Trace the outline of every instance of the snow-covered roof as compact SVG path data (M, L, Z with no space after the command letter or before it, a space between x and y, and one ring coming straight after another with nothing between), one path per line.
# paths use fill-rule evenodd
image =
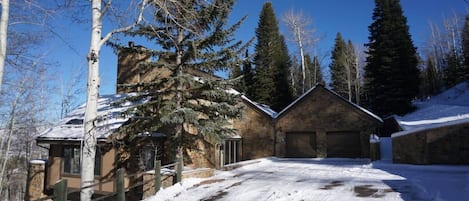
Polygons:
M396 137L426 130L465 123L469 122L469 84L465 82L453 87L435 96L423 100L415 101L414 104L417 108L414 112L401 116L394 115L395 120L403 130L403 131L395 133L391 136Z
M117 94L101 96L98 100L98 118L96 130L96 137L99 141L105 139L128 120L129 116L122 114L131 107L143 102L119 101L125 98L137 95L134 93L130 93L128 94ZM66 117L59 121L57 124L41 133L37 138L38 141L45 140L49 141L52 140L74 140L78 141L82 140L84 132L83 121L85 114L86 104L83 104L69 113Z
M244 95L243 94L242 96L240 92L232 88L230 89L228 89L227 92L232 94L239 95L241 95L241 96L241 98L252 105L257 108L264 113L272 118L274 118L277 116L277 112L272 109L267 105L259 103L256 102L250 99Z
M277 116L277 112L271 109L268 105L262 104L256 102L251 100L245 96L243 95L242 94L242 99L248 102L252 105L258 108L258 109L266 114L271 117L274 118Z
M394 117L402 129L406 131L418 129L434 128L447 125L453 122L464 122L465 120L469 120L469 83L461 83L451 88L436 96L430 97L425 100L415 101L414 104L417 108L414 112L401 116L394 115Z
M467 119L461 119L438 124L424 126L411 129L398 132L392 134L391 137L393 138L411 134L428 130L430 130L445 127L449 126L453 126L461 124L465 124L469 123L469 118L465 118Z
M354 103L347 100L335 92L326 88L322 85L320 84L316 84L316 85L303 94L277 114L275 118L278 118L289 110L299 102L311 93L316 90L320 87L324 89L334 95L341 99L352 106L353 107L361 111L379 122L383 123L383 120L379 117L371 112Z

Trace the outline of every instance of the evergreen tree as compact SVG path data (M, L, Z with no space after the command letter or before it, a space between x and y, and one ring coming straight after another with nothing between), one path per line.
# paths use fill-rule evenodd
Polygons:
M285 51L286 46L283 37L279 34L278 23L271 2L267 2L263 6L260 16L258 26L256 30L257 43L255 47L255 55L254 60L256 75L255 91L253 98L258 102L269 105L275 110L279 110L289 104L288 97L292 96L290 90L288 79L289 74L288 69L290 65L290 58L287 56L289 51Z
M434 95L440 92L441 85L438 71L433 58L432 59L431 57L427 59L426 64L424 69L421 73L421 82L420 93L422 98Z
M251 58L249 54L248 50L246 50L244 63L243 64L242 72L243 76L242 83L243 81L244 89L241 91L244 92L247 97L252 97L254 93L253 90L254 90L253 86L255 81L254 80L254 71L252 67L252 63Z
M465 18L464 27L463 26L462 37L462 48L464 60L464 80L469 80L469 14L467 14Z
M245 93L247 89L244 81L244 76L243 71L240 65L235 65L231 70L229 78L234 81L233 86L233 88L242 93Z
M231 87L228 82L214 76L195 76L188 73L195 70L209 75L218 70L229 70L241 62L236 59L245 51L241 42L232 43L234 31L238 28L242 21L227 27L228 16L234 4L234 0L216 0L212 1L194 0L183 0L179 1L155 1L151 3L157 11L153 16L154 20L142 25L128 34L132 36L144 37L150 41L154 41L159 48L146 52L159 57L158 61L152 61L142 64L141 68L164 68L170 71L169 77L161 78L144 86L146 93L141 93L138 98L148 100L143 104L129 111L144 118L138 118L123 129L124 133L134 133L148 131L158 131L167 134L171 143L171 147L166 147L181 155L191 149L196 152L199 144L209 142L213 144L228 137L235 132L228 126L231 119L239 117L241 109L237 105L237 95L227 90Z
M318 56L314 56L313 59L312 65L313 77L313 84L310 86L314 86L316 84L320 84L325 85L325 83L322 72Z
M277 58L274 67L273 72L274 74L275 92L273 99L273 103L271 104L271 108L277 111L281 111L285 107L290 104L293 100L292 90L290 84L290 73L291 61L285 39L281 34L280 37L280 50L275 58Z
M308 53L305 57L306 71L306 78L305 85L306 83L305 90L309 90L312 86L313 88L317 83L324 85L325 83L323 79L323 78L320 65L319 60L317 56L314 56L312 60L311 57Z
M399 0L375 0L375 7L373 13L373 22L369 27L370 37L369 35L368 51L367 64L365 67L365 90L367 94L368 102L371 110L376 113L383 116L391 114L404 114L412 110L412 100L418 94L419 82L419 74L417 54L410 35L406 17L403 14Z
M458 55L458 54L453 51L452 51L446 56L445 61L446 65L444 71L443 70L444 75L443 79L446 87L451 87L456 85L461 82L466 80L467 71L462 60Z
M331 59L331 64L329 65L331 76L331 89L340 95L345 98L348 98L347 77L347 71L346 67L347 63L347 45L343 39L340 33L337 33L335 40L334 48L332 52Z

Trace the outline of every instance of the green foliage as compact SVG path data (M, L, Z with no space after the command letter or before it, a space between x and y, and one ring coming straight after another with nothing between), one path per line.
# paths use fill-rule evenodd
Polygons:
M434 62L434 58L431 57L427 59L425 67L421 73L420 92L420 97L425 97L435 95L441 91L441 89L442 83L440 82L441 78L437 68Z
M145 104L141 104L130 110L136 117L123 131L129 133L140 133L146 131L158 131L167 134L174 146L180 148L195 148L196 139L212 142L220 141L235 134L229 121L240 116L241 109L238 104L239 102L238 95L228 91L232 87L230 81L221 79L213 75L214 71L232 69L240 63L239 57L247 48L240 41L234 42L232 33L241 25L242 20L226 28L227 19L235 1L225 0L204 1L200 0L182 0L180 1L157 1L151 3L155 8L154 19L127 33L131 36L143 37L154 43L157 48L145 50L147 54L152 54L158 60L145 63L139 67L168 69L170 73L167 77L159 77L155 80L142 86L146 93L141 93L138 98L147 100Z
M347 45L342 37L340 33L337 33L334 46L331 57L331 64L329 65L331 76L331 89L343 97L348 99L347 78L347 70L346 72L347 59L346 57Z
M465 18L464 27L463 26L462 37L462 48L464 60L463 75L464 75L463 79L465 80L469 80L469 14L467 14Z
M354 46L350 40L346 43L339 32L337 34L334 47L331 58L332 62L329 67L330 67L331 77L331 88L340 95L345 98L351 101L355 101L357 96L356 91L356 87L360 87L356 76L358 68L357 63L357 58L355 54Z
M279 32L278 23L271 2L266 2L264 5L260 15L258 26L256 30L257 43L255 47L255 55L254 60L256 75L255 79L253 99L261 103L269 105L275 110L279 111L289 104L292 100L292 96L289 81L289 68L291 64L291 60L288 54L288 50L284 39Z
M412 100L418 95L419 81L419 73L416 49L413 44L407 24L407 20L402 11L399 0L375 0L375 6L372 19L373 21L369 28L370 33L368 47L367 65L365 67L365 89L370 109L377 114L384 116L391 114L404 114L412 110Z

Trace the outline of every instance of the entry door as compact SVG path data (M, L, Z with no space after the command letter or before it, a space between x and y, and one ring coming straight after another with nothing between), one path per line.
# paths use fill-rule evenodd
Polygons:
M286 136L286 156L289 157L299 157L303 158L312 157L316 157L316 134L313 132L296 132L294 133L287 133Z

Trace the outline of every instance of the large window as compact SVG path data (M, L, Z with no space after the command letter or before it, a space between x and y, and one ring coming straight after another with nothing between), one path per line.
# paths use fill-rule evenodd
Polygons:
M240 161L241 157L241 139L235 139L230 139L224 140L223 146L220 147L220 152L221 166L222 166Z
M80 161L81 163L80 156L81 152L80 151L80 147L78 146L65 146L63 150L63 173L70 174L80 174ZM100 175L101 165L101 153L99 148L96 149L95 163L95 167L94 174L96 175Z

